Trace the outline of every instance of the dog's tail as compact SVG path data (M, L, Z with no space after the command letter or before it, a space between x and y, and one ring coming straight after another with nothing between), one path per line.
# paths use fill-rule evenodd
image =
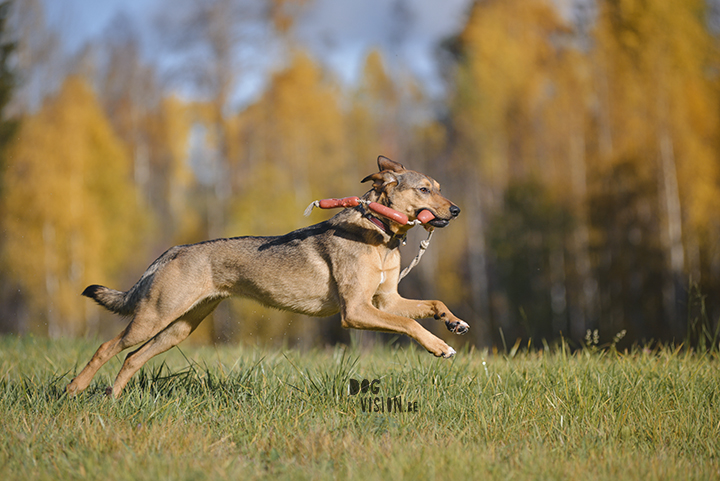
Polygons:
M96 302L110 311L123 316L131 316L134 312L136 303L132 298L129 292L122 292L99 285L89 285L82 293L83 296L91 298Z

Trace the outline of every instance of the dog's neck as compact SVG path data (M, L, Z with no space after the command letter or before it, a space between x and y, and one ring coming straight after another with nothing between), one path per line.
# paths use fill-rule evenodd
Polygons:
M363 217L373 224L375 228L381 231L389 237L390 242L397 240L401 241L406 237L407 232L412 226L401 225L389 219L376 215L364 206L359 206ZM393 208L386 195L380 194L374 189L366 193L362 198L369 201L378 203Z

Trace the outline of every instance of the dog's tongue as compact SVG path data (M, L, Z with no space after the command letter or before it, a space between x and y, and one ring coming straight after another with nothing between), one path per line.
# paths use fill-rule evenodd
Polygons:
M424 224L434 219L436 217L428 210L424 209L417 215L417 219L421 221Z

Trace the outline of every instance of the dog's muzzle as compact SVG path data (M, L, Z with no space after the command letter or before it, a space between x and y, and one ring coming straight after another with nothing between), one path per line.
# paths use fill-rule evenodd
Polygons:
M452 218L454 218L458 216L460 212L460 208L454 205L449 208L450 213L452 217L450 219L446 219L435 216L436 217L427 223L434 227L441 228L447 226Z

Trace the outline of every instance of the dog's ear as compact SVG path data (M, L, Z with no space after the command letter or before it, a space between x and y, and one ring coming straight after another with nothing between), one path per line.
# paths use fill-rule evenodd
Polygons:
M388 170L383 170L383 171L369 175L362 180L363 183L372 180L373 182L373 188L379 190L383 190L392 185L396 185L398 182L396 175Z
M388 158L380 155L377 160L379 171L391 171L397 173L401 173L406 171L403 165Z

